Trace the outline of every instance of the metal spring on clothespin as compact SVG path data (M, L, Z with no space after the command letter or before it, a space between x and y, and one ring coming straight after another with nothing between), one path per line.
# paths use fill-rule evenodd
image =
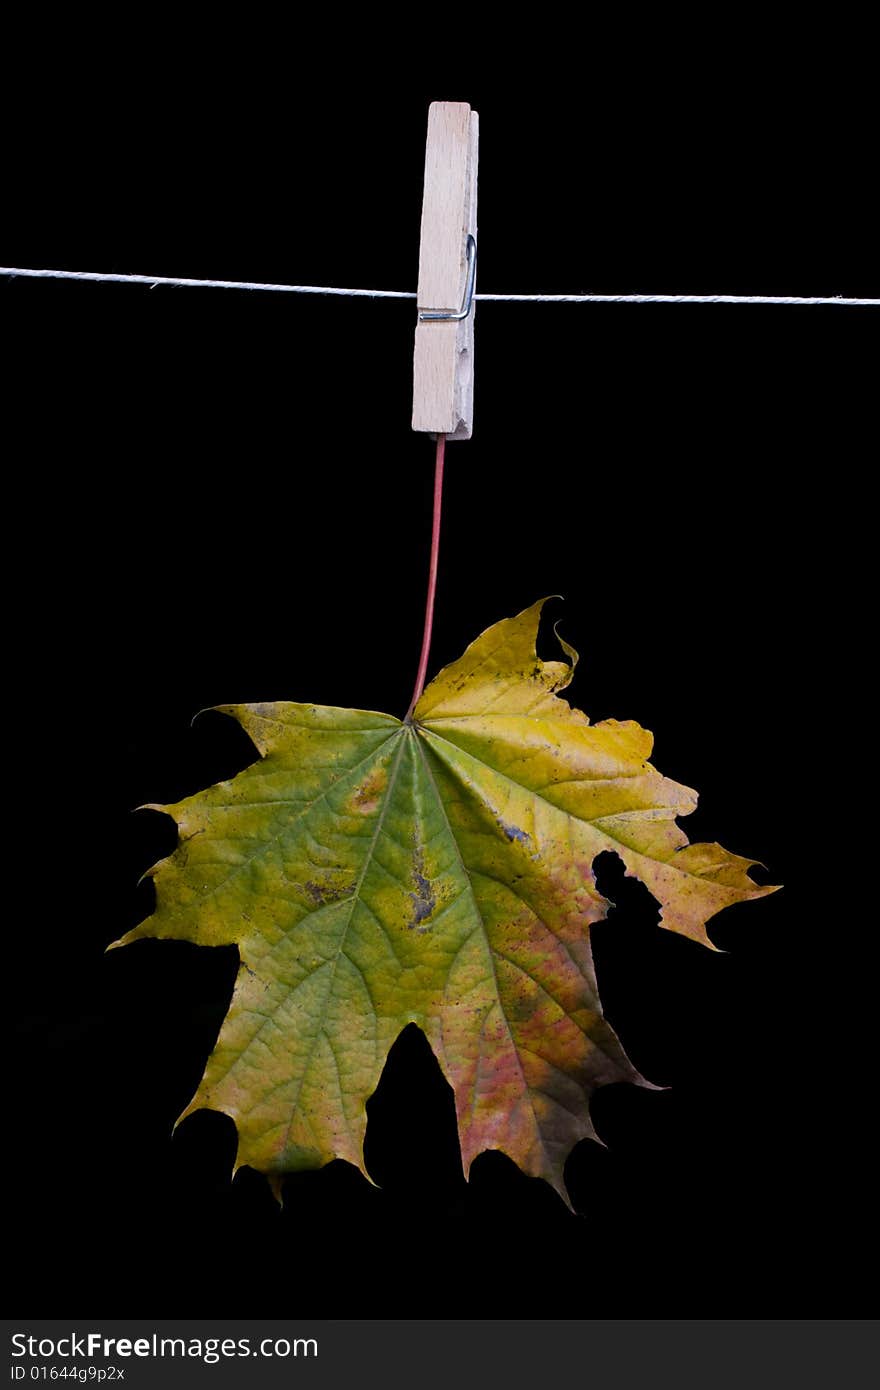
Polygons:
M468 234L466 241L467 277L463 303L460 311L456 313L446 311L430 310L420 311L418 317L420 321L457 321L466 319L471 312L473 305L476 281L476 241L472 235Z

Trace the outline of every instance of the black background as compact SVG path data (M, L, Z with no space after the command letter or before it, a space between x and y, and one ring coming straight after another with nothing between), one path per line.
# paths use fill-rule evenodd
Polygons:
M664 1092L610 1086L594 1098L593 1117L606 1146L580 1144L566 1168L574 1216L550 1189L493 1152L462 1179L451 1096L421 1035L410 1029L395 1046L370 1111L365 1157L376 1188L344 1163L288 1181L282 1214L254 1172L228 1180L236 1142L230 1120L203 1112L169 1133L197 1084L232 991L237 953L150 941L104 958L103 947L149 913L152 889L137 876L175 843L171 822L133 806L175 800L245 765L253 750L230 720L194 712L216 703L289 698L404 713L418 660L430 520L432 442L409 431L413 303L26 281L0 281L11 366L8 541L24 555L13 573L10 636L20 640L6 744L19 757L12 859L27 888L15 931L13 1165L9 1194L17 1311L188 1316L772 1316L862 1312L858 1282L843 1256L836 1213L849 1142L819 1077L826 1060L820 969L803 940L816 906L800 902L805 786L798 783L822 668L835 654L836 628L816 608L842 538L839 503L872 455L876 310L483 304L477 309L475 438L450 446L433 671L487 626L546 593L582 658L571 697L594 718L631 716L656 732L656 766L702 793L687 833L761 860L786 891L714 919L715 955L659 929L649 896L603 860L599 884L620 906L593 934L606 1009L636 1063ZM481 113L479 289L516 291L638 291L879 295L864 84L831 90L788 51L784 81L762 34L707 47L701 69L643 42L638 57L547 26L523 35L508 72L454 55L410 82L345 71L300 49L292 69L230 36L221 57L160 55L146 76L125 46L96 73L39 71L14 109L20 157L8 156L3 263L405 289L415 286L426 114L430 99L468 100ZM550 57L560 73L538 91L528 73Z

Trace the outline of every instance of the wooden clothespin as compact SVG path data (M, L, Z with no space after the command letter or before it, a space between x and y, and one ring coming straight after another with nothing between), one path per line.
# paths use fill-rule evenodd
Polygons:
M459 439L471 438L473 416L474 297L476 274L478 115L464 102L433 102L429 108L421 230L414 362L413 429Z

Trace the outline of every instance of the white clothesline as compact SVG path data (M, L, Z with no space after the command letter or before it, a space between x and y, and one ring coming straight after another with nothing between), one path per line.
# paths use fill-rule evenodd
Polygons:
M474 297L479 301L546 303L656 303L681 304L745 304L859 307L880 307L880 299L839 296L789 296L775 295L599 293L573 294L511 294L478 292ZM138 284L156 287L160 285L370 298L416 299L415 292L375 289L364 289L242 281L204 279L70 270L0 267L0 275L5 276Z

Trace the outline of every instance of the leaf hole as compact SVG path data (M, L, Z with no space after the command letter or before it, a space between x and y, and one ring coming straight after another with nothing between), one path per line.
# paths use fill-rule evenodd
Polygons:
M422 1030L412 1023L403 1030L390 1050L377 1089L366 1105L368 1120L364 1148L365 1163L374 1181L391 1192L405 1193L428 1184L436 1189L448 1189L464 1183L453 1094Z

